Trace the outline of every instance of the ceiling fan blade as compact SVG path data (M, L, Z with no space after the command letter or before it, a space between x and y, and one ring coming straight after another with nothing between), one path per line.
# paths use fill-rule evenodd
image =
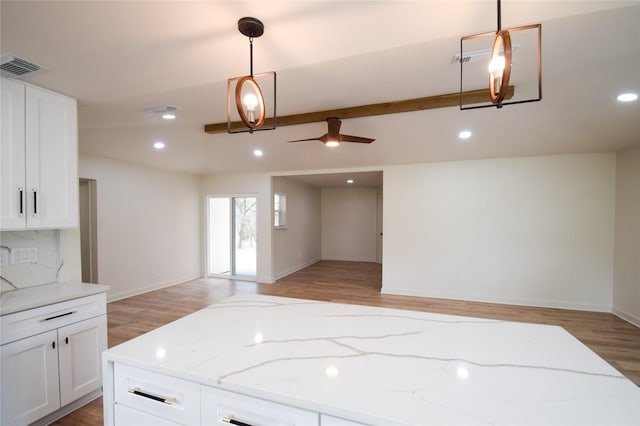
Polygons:
M287 143L302 142L309 141L322 140L321 137L314 137L316 138L312 138L297 140L287 141Z
M375 139L367 138L363 137L340 134L340 141L343 142L368 143L366 144L371 143L376 140Z

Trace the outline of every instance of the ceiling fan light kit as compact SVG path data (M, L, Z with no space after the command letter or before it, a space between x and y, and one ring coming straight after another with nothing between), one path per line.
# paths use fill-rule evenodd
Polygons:
M264 32L264 25L260 20L250 17L243 17L238 22L238 29L241 33L249 38L250 46L250 71L249 75L232 78L228 79L227 90L227 133L252 133L259 130L272 130L276 128L276 73L273 71L254 74L253 69L253 39L262 36ZM232 124L238 120L242 122L243 126L239 128ZM272 104L271 110L267 107Z
M474 52L483 51L487 42L493 40L490 48L491 56L488 64L482 61L475 63L460 60L460 110L494 107L501 108L506 105L541 101L542 97L541 64L541 24L522 26L503 30L501 24L501 0L497 0L497 31L461 37L459 58L464 58ZM473 104L465 98L465 84L477 86L481 80L488 77L490 102L481 104ZM519 90L517 96L505 102L509 85L514 83L511 76L518 76L517 84L519 88L530 88L526 94ZM518 45L520 49L520 59L514 68L514 43L513 38L518 38Z

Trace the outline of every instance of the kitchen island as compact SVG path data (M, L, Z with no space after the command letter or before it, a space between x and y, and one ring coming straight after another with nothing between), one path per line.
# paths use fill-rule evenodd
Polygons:
M138 424L217 424L223 421L254 425L287 424L315 425L392 424L417 425L440 424L640 424L640 389L561 327L500 321L411 311L265 296L236 295L104 352L103 361L105 425Z

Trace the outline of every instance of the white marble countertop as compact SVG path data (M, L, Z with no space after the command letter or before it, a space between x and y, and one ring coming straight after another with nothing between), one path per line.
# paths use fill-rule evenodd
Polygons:
M66 282L56 282L35 286L27 287L15 290L3 292L0 296L0 316L61 302L100 293L107 292L111 287L107 285L82 283L78 281L68 281Z
M634 384L561 327L478 319L410 311L262 296L244 295L230 298L106 351L105 359L285 404L365 423L385 425L394 424L430 425L457 424L559 424L640 424L640 388Z

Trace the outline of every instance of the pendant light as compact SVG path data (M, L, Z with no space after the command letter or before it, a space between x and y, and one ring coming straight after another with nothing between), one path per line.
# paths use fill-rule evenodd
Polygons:
M250 17L243 17L238 22L238 31L249 38L250 52L250 71L249 75L228 79L227 92L227 133L240 133L247 132L252 133L259 130L273 130L276 126L276 73L272 71L258 74L253 73L253 40L263 35L264 31L264 25L260 20ZM237 117L243 125L239 127L234 125ZM264 89L268 86L268 94ZM260 81L263 85L261 88Z
M542 97L541 80L541 24L524 26L503 30L501 23L501 0L497 0L497 31L461 37L460 48L460 55L456 56L460 64L460 108L464 110L491 107L500 108L505 105L540 101ZM477 67L471 71L475 73L481 72L486 73L489 84L489 104L465 106L464 97L464 89L465 64L469 69L469 63L473 61L477 62L488 56L489 60L485 69ZM522 58L519 78L518 82L524 85L536 87L530 97L517 95L511 100L504 101L507 97L512 95L509 85L512 81L514 51L517 46L521 52L532 52L537 53L537 60L530 58ZM491 48L485 50L465 51L465 43L477 46L484 40L494 39ZM513 39L514 33L523 43L530 44L537 43L537 49L532 49L528 46L513 45ZM534 64L535 69L525 70L527 63ZM477 76L472 76L471 81L476 81Z

